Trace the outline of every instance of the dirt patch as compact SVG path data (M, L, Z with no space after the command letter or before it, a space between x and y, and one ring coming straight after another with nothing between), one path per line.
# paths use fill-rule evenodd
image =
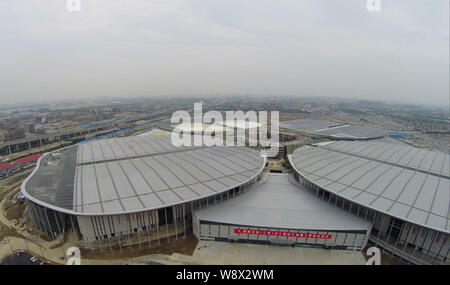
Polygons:
M13 188L7 186L5 187L0 187L0 201L2 201L4 199L8 199L8 196L10 196L12 191L13 191Z
M1 179L0 180L0 186L6 186L4 187L10 186L18 182L21 182L31 173L32 169L33 168L29 168L22 170L18 170L16 173Z
M21 237L20 235L13 230L4 226L0 224L0 241L2 240L7 236Z
M7 201L4 208L5 211L5 215L8 220L19 219L24 216L23 215L25 208L26 208L25 203L21 202L17 202Z
M14 195L20 191L20 187L21 183L25 180L27 176L31 173L32 169L29 169L21 171L18 173L14 174L11 176L0 180L0 201L4 199L5 198L13 197Z
M198 243L197 238L191 233L187 235L185 240L184 237L179 237L177 241L174 236L170 237L170 242L167 242L167 238L161 238L159 246L156 241L152 241L151 247L146 243L142 243L142 247L140 249L138 244L131 247L122 248L122 252L119 247L113 247L112 252L109 247L103 248L103 251L86 249L81 249L81 256L90 259L104 259L109 260L130 258L154 254L161 254L170 255L174 253L178 253L192 256Z
M27 231L43 240L48 242L52 242L54 240L49 235L45 233L40 231L31 221L28 216L26 218L25 222ZM30 228L31 230L28 229Z

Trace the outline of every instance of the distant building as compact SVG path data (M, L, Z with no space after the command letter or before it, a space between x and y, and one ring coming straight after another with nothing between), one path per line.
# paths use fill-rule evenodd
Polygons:
M367 140L381 138L387 136L389 131L377 128L343 123L339 123L330 121L313 119L298 119L294 120L284 121L280 122L280 128L281 130L285 129L295 131L311 137L331 139L332 140Z
M8 118L10 119L5 119L0 122L0 127L5 130L10 130L10 131L22 128L22 122L20 119L16 118Z
M53 114L46 114L46 115L42 117L42 123L49 123L58 121L58 116Z
M25 126L25 132L31 133L35 133L36 131L34 123L26 123Z
M9 141L22 139L25 138L25 132L23 128L19 128L21 129L11 130L6 130L2 132L2 140L5 142Z

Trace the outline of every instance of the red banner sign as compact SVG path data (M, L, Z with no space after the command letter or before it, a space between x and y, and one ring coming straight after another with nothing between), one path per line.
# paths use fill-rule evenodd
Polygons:
M261 230L243 229L235 229L233 233L242 234L260 235L273 236L292 237L305 238L326 239L331 239L333 235L329 234L307 233L294 232L276 231Z

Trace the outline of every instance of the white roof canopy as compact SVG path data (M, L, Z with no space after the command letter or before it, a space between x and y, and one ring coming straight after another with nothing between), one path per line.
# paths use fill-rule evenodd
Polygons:
M94 141L49 154L43 157L35 171L25 183L24 192L37 203L52 207L57 207L59 211L85 215L110 215L136 212L165 207L203 198L240 186L257 176L263 170L265 159L261 157L259 152L245 147L173 147L169 135L159 135L157 136L146 136L117 138ZM62 188L61 176L70 181L65 181ZM60 202L63 191L64 203Z
M291 157L291 162L297 171L309 181L326 190L354 202L406 221L448 233L449 228L450 175L449 170L450 162L448 154L402 145L374 142L335 142L321 146L306 146L298 148Z
M360 218L354 216L339 208L334 207L326 202L319 199L302 186L296 183L294 179L290 180L288 174L280 174L270 173L264 183L252 186L247 192L225 202L209 208L197 211L195 215L201 220L219 223L268 228L300 229L307 230L340 231L367 231L370 226L370 223Z

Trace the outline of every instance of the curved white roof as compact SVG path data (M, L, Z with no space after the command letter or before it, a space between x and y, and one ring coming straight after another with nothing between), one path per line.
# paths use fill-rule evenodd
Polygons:
M387 135L388 131L381 129L372 127L333 122L324 120L310 119L299 119L295 120L284 121L280 122L280 127L297 131L312 135L313 136L321 137L338 140L365 140L381 138Z
M174 147L171 143L169 135L126 137L100 140L70 147L47 154L40 159L35 170L22 185L22 192L26 197L34 202L59 211L79 215L112 215L137 212L165 207L203 198L228 190L243 184L257 176L265 167L265 158L261 157L259 152L248 148L240 147Z
M366 231L370 228L370 223L347 212L339 208L334 207L326 202L319 199L313 195L305 188L289 178L288 174L269 173L264 181L254 185L246 192L232 199L209 208L200 210L195 213L196 217L202 220L213 222L246 226L292 229L334 231Z
M450 163L450 155L443 153L430 151L409 146L375 142L334 142L320 146L304 146L296 149L290 158L291 165L306 179L326 190L351 201L406 221L439 231L449 233L450 175L449 169Z

